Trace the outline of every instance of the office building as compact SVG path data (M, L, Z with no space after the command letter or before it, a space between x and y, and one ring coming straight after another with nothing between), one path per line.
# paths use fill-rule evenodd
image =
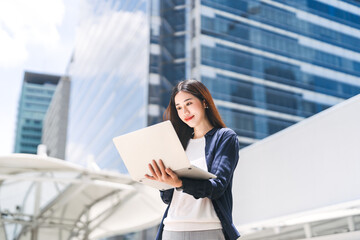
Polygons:
M14 150L15 153L28 153L37 154L37 147L41 142L43 123L44 118L53 95L61 76L30 72L26 71L24 74L22 89L19 102L17 119L16 136Z
M211 1L203 0L194 7L199 7L194 17L195 33L194 39L200 39L194 49L198 52L195 56L195 63L192 71L209 87L215 98L226 123L238 133L241 144L245 146L285 128L348 98L360 92L360 47L359 1L322 1L318 0L300 1L291 0L231 1L221 0Z
M73 58L69 66L69 73L72 83L71 88L68 133L66 151L66 159L84 165L95 161L101 168L116 169L121 172L127 172L112 142L112 138L123 133L138 129L146 126L147 122L148 102L147 104L149 57L148 51L149 41L149 23L147 10L149 1L139 0L132 1L82 1L80 8L84 10L83 17L80 21Z
M226 124L237 132L242 148L302 120L360 92L360 5L359 1L319 0L300 1L262 0L178 0L90 1L82 0L83 18L80 22L76 48L69 72L73 82L70 112L68 152L69 160L86 164L90 161L95 161L103 168L116 169L122 172L126 171L111 141L113 137L160 121L168 102L171 88L177 81L187 78L196 78L206 84L211 92Z
M238 133L242 147L268 136L350 97L360 93L359 47L360 42L359 27L359 1L254 1L250 0L244 1L219 0L213 1L201 0L203 1L162 1L161 8L160 44L161 50L158 58L160 63L160 89L172 84L185 76L199 79L208 86L227 125ZM164 107L168 100L168 91L166 91L160 106ZM151 91L155 96L163 91Z
M42 141L41 141L46 147L46 152L48 156L61 159L65 159L66 140L67 134L68 112L69 107L70 89L71 83L69 77L64 76L60 80L54 93L52 100L50 104L43 122Z

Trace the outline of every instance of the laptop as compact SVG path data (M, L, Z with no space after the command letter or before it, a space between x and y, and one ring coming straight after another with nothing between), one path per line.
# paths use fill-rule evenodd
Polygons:
M145 174L152 175L149 169L148 164L152 162L153 159L158 162L160 158L164 163L165 167L169 167L180 177L184 177L196 179L213 179L217 176L192 165L188 159L175 130L172 125L172 124L169 120L130 133L113 138L114 143L131 177L136 181L161 190L165 190L173 188L173 187L167 184L145 178Z

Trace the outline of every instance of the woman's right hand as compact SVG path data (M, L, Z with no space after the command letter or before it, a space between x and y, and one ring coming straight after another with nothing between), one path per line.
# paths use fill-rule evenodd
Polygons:
M154 160L152 160L152 165L150 162L149 165L149 169L152 175L153 176L151 176L147 174L144 176L148 179L153 180L165 183L172 186L176 188L181 187L182 187L182 180L178 177L176 173L174 172L169 168L165 168L165 166L162 160L160 158L159 163L159 164Z

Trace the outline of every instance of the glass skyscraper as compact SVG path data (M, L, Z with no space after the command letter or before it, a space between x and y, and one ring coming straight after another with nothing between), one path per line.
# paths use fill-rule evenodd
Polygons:
M241 145L245 146L285 128L348 98L360 93L360 20L360 3L356 1L319 1L223 0L203 0L199 1L161 1L160 16L161 21L159 41L151 41L159 44L161 50L158 59L160 84L159 88L168 90L175 82L185 77L194 77L207 85L227 125L238 133ZM167 105L169 92L158 89L149 93L155 97L164 92L160 105L161 111ZM150 68L152 74L154 64Z
M149 46L149 15L148 11L150 1L141 0L117 1L109 1L97 0L95 1L81 1L80 6L82 16L77 34L76 45L72 61L69 67L69 75L71 79L71 88L68 131L66 151L66 159L84 165L95 161L101 168L116 169L121 172L127 172L112 142L112 137L147 126L148 104Z
M122 172L127 172L112 142L112 137L159 122L169 100L171 87L178 81L187 78L195 78L203 82L211 92L226 124L237 132L242 148L302 120L350 97L360 93L360 2L349 0L344 1L334 0L199 0L137 0L90 1L82 0L83 18L79 26L78 39L69 73L73 85L71 94L67 154L69 160L83 164L89 161L95 161L103 168L116 169Z
M15 153L26 153L37 154L37 147L41 142L43 122L46 113L57 85L60 79L60 76L29 72L25 72L23 82L21 94L19 102L17 121L16 136L14 150Z
M257 140L272 134L344 100L360 92L360 3L356 1L326 1L314 0L300 1L296 0L278 1L269 0L255 1L203 0L194 6L200 8L195 17L195 26L200 42L195 48L198 52L194 66L199 78L209 87L215 98L226 123L238 133L241 144L245 146Z

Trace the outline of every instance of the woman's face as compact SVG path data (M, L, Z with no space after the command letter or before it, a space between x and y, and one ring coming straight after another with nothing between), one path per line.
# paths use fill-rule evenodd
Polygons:
M177 110L178 115L182 121L188 125L189 127L194 128L199 125L204 123L207 119L205 111L205 103L200 101L198 98L191 94L186 92L181 91L175 95L175 106Z

